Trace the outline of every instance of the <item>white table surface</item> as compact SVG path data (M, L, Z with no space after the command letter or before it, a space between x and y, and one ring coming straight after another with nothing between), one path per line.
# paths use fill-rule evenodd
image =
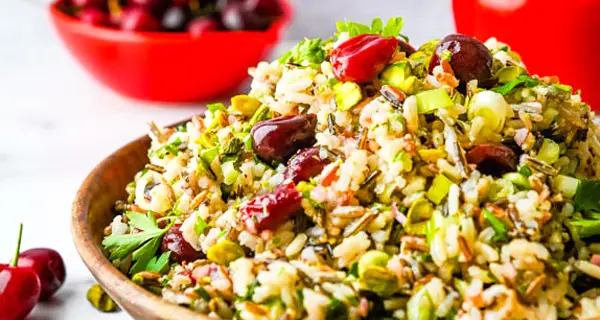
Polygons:
M130 319L125 313L103 314L93 309L85 299L85 292L94 281L77 254L71 240L70 227L71 202L78 187L86 175L100 160L126 142L146 133L146 121L153 119L160 123L168 124L200 112L199 105L178 105L154 104L125 99L100 86L87 75L62 47L48 21L46 12L29 4L29 0L1 0L0 5L0 204L0 262L8 262L13 254L18 223L25 223L23 248L48 247L59 250L67 265L67 282L52 302L38 304L29 319ZM281 44L274 54L278 55L292 43L286 41ZM445 22L439 28L450 29L450 22Z

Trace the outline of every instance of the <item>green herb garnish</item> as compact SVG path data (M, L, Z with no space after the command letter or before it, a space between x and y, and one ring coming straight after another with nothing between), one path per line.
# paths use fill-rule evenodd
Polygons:
M332 298L329 303L327 307L326 316L326 320L337 320L348 319L349 317L348 313L348 309L345 303L335 298Z
M168 271L169 261L171 251L170 251L162 253L159 257L154 256L147 264L145 269L148 271L164 274Z
M577 228L580 237L585 238L600 234L600 180L581 180L578 184L574 198L574 205L577 211L581 211L583 215L573 217L570 223Z
M527 75L520 75L515 79L499 87L493 88L491 90L501 94L506 95L512 91L516 87L522 85L526 87L534 87L538 85L540 81L531 77Z
M300 64L307 60L310 64L309 66L317 68L326 58L326 54L323 41L319 38L315 38L313 39L306 39L302 41L289 51L284 54L278 61L282 64L289 63Z
M508 241L508 235L507 237L508 229L505 224L502 220L498 218L486 209L483 209L484 218L488 221L495 232L495 234L492 239L492 241Z
M149 262L155 255L161 243L162 237L174 223L174 219L168 227L164 229L160 229L151 212L146 215L135 212L126 212L131 227L141 230L141 232L128 234L118 235L114 234L105 238L102 243L105 249L111 249L110 260L123 259L131 254L134 263L130 270L130 274L134 274L141 271L146 270Z
M351 38L363 34L374 34L381 35L385 37L395 37L400 36L408 41L408 39L400 34L403 27L404 22L401 17L391 17L384 26L380 18L376 18L372 21L371 26L366 25L361 23L344 20L345 21L338 21L336 25L338 32L336 36L343 32L347 32Z
M194 226L194 229L196 233L202 235L208 227L208 225L203 218L199 215L197 216L197 220Z

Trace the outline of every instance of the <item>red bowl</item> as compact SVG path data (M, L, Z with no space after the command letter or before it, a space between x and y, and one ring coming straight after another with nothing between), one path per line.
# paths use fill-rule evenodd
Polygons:
M179 102L194 102L216 97L232 91L237 88L248 75L247 68L257 64L261 59L269 54L279 39L281 32L291 19L292 9L287 0L280 0L284 13L266 31L215 31L207 32L198 37L192 37L189 33L139 32L125 32L107 27L87 25L59 10L57 1L50 6L51 19L64 43L73 56L100 82L117 92L128 97L145 100Z

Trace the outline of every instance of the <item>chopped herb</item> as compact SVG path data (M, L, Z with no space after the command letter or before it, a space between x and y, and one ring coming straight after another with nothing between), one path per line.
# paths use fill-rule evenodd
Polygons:
M358 272L358 262L354 262L351 266L348 272L348 275L351 275L357 278L359 277Z
M170 251L162 253L159 258L155 256L151 259L150 260L146 266L145 270L147 271L159 273L163 274L167 272L168 271L169 261L171 251Z
M581 180L577 187L575 196L574 197L574 204L577 210L588 212L586 211L600 212L600 180Z
M495 232L495 234L492 239L492 241L508 241L508 237L507 234L508 230L507 227L502 220L498 218L486 209L483 209L484 218L488 221Z
M182 124L178 126L177 125L176 130L178 132L187 132L187 126L184 124Z
M218 110L220 110L224 112L227 111L227 110L224 104L219 102L217 103L211 103L206 106L208 110L214 113L215 112Z
M194 229L196 233L201 235L204 234L205 231L208 226L208 225L203 218L199 215L197 216L197 220L194 226Z
M131 227L141 230L141 232L121 235L113 234L105 238L102 243L105 249L112 249L110 260L123 259L132 253L132 258L135 263L130 270L130 275L145 270L150 261L154 256L160 245L162 237L174 223L174 219L166 229L160 229L152 213L146 215L135 212L126 212Z
M524 176L526 177L530 177L532 174L532 172L528 165L524 165L519 167L518 172L519 173Z
M180 151L180 147L182 143L181 139L178 136L173 142L165 144L157 149L153 152L151 150L148 154L148 157L151 158L155 155L159 157L159 159L163 159L165 156L170 155L174 155L174 156L178 155Z
M199 287L193 291L204 300L207 302L211 300L211 297L209 293L202 287Z
M311 67L318 68L322 62L326 59L326 54L325 50L323 46L323 41L319 38L312 39L306 39L302 41L289 51L284 54L278 61L282 64L288 63L290 62L296 64L301 64L305 61L309 62Z
M348 32L351 38L363 34L376 34L388 37L394 37L401 36L408 41L408 39L402 36L400 33L403 27L404 22L401 17L391 17L384 26L380 18L376 18L372 21L371 26L366 25L361 23L344 20L345 21L338 21L336 25L338 32L336 36L343 32Z
M223 230L218 234L217 238L220 238L226 235L228 231L227 230Z
M332 298L329 303L327 307L326 316L326 320L340 320L344 319L344 320L349 318L348 310L346 304L343 302L335 298Z
M571 86L562 84L553 84L552 86L557 89L563 91L571 93L573 90L573 88Z
M534 79L527 75L520 75L515 79L499 87L493 88L492 91L494 91L503 95L507 95L509 93L516 87L520 85L524 85L526 87L534 87L540 83L539 80Z
M578 233L580 238L586 238L591 237L596 235L600 235L600 219L586 219L582 217L576 217L570 221L571 225L577 227Z

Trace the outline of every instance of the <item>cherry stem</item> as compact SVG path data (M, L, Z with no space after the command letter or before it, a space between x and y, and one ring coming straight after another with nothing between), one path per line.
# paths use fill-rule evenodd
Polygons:
M20 223L19 228L17 246L16 251L13 259L11 263L11 267L17 267L18 260L20 253L21 242L23 229L23 225L24 224Z

